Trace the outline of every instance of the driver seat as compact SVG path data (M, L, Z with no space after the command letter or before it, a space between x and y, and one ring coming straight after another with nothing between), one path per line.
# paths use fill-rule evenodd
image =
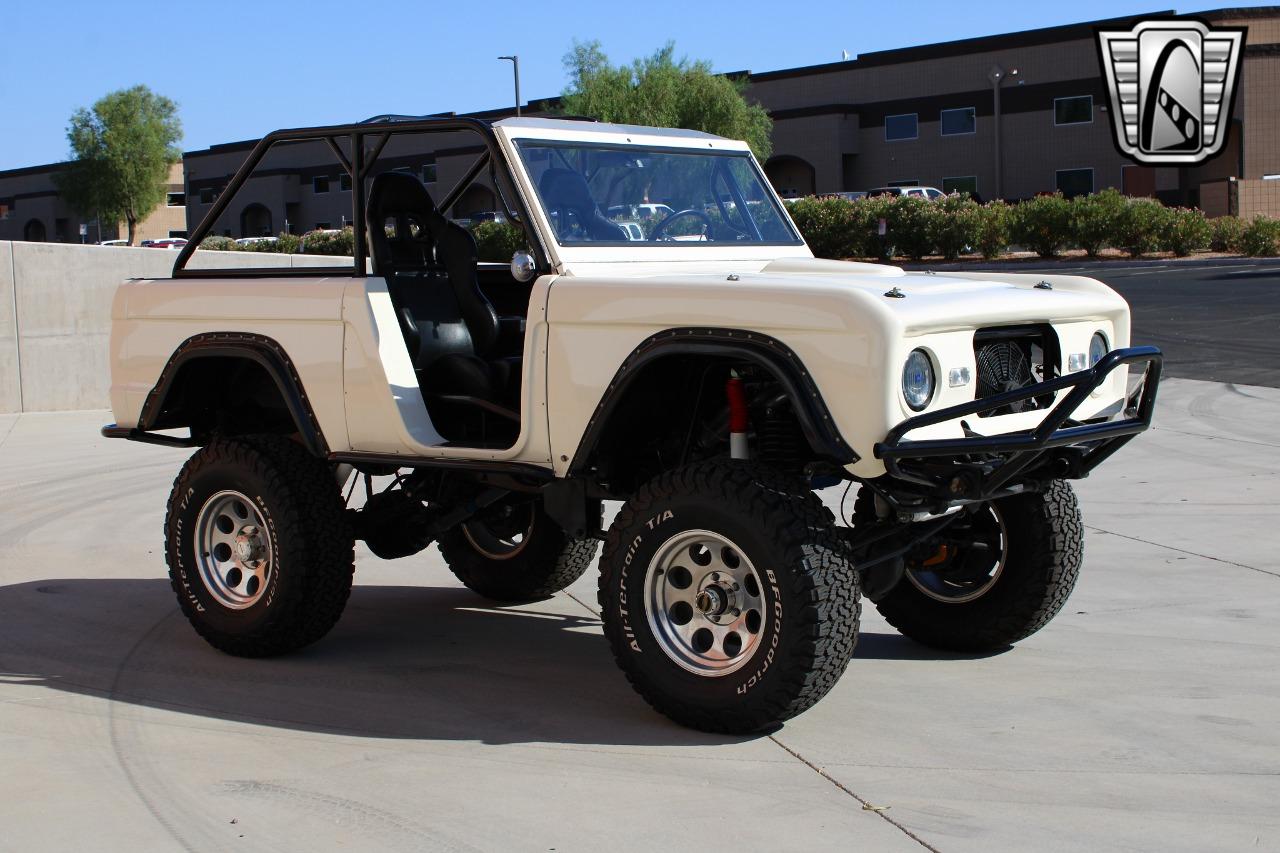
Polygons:
M590 240L597 241L628 241L628 235L623 228L610 220L599 208L584 177L576 171L565 168L550 168L544 172L539 182L539 192L548 211L557 211L560 218L558 231L567 227L567 213L572 212L583 226Z
M469 231L443 216L418 178L405 173L389 172L378 175L371 184L367 209L368 234L375 274L385 277L401 329L433 419L447 439L493 438L486 413L518 426L521 357L502 355L503 324L478 284L476 244ZM496 432L513 433L509 425Z

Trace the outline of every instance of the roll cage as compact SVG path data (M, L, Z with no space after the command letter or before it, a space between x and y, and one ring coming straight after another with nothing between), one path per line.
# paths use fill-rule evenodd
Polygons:
M476 118L452 117L381 121L343 125L278 130L263 137L255 146L181 249L173 267L172 278L342 275L365 276L369 254L366 228L367 178L371 177L380 155L393 136L430 133L471 132L481 139L486 149L438 204L439 209L446 212L485 169L489 170L496 197L510 220L523 229L539 275L550 270L549 255L529 217L527 203L511 173L490 122ZM351 215L354 243L352 266L288 268L186 269L187 263L230 206L234 198L273 146L285 142L324 142L351 180Z

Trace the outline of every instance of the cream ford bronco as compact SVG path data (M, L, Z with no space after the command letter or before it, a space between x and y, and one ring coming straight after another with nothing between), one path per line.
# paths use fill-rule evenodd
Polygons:
M905 635L937 649L1000 650L1042 628L1062 607L1082 566L1082 523L1069 480L1083 476L1150 424L1161 362L1158 349L1131 346L1127 303L1101 282L1073 276L908 273L894 267L814 259L744 143L695 132L563 120L434 118L274 132L255 146L177 259L171 279L125 282L113 302L111 437L198 449L178 474L166 514L166 559L179 606L208 643L235 656L279 655L320 639L337 622L351 589L355 540L383 558L408 558L434 543L462 584L502 602L545 598L575 581L600 556L599 601L605 634L627 679L652 706L685 725L726 733L764 730L808 708L834 686L855 651L862 595ZM355 255L310 268L224 269L228 255L196 251L202 239L273 193L290 211L289 187L308 186L306 156L321 152L340 165ZM478 259L476 239L449 216L476 187L522 232L524 245L507 264ZM446 193L428 191L413 158L432 145L443 176L448 156L470 163ZM855 487L839 521L814 490ZM623 502L605 530L602 503Z

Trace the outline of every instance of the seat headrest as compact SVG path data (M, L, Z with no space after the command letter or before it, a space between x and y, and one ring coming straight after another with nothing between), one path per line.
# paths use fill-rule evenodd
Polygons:
M564 168L552 168L543 173L539 183L539 189L545 205L549 208L569 208L587 212L596 210L597 206L584 177L578 172Z
M375 177L370 189L366 212L369 243L376 271L383 274L426 268L432 266L434 259L432 228L434 220L443 218L426 188L414 175L398 172L386 172Z

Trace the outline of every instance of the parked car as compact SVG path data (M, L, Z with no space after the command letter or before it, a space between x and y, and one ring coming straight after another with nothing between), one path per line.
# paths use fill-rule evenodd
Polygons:
M143 241L141 245L145 247L164 249L179 249L185 246L188 241L183 238L165 238L161 239Z
M111 240L102 241L97 245L106 246L128 246L130 242L126 239L113 239Z
M889 266L814 259L745 143L689 131L552 119L435 118L275 132L256 145L229 186L242 187L275 145L325 139L369 155L366 205L352 208L354 258L309 270L188 270L185 264L234 198L209 211L167 278L120 284L110 338L112 437L195 449L174 483L164 524L164 551L179 606L200 636L222 651L251 658L286 653L320 640L339 619L351 590L356 539L382 558L409 558L435 543L448 567L470 590L496 601L529 601L563 590L589 569L603 540L598 595L605 637L632 686L659 711L690 727L733 734L766 730L814 705L836 682L852 660L864 595L902 633L938 650L997 652L1043 628L1063 606L1082 567L1084 530L1071 480L1085 476L1151 423L1161 364L1159 349L1131 345L1129 305L1101 281L1050 272L919 274ZM472 135L510 197L527 241L507 265L477 262L474 240L442 214L417 176L373 168L390 136ZM642 207L650 175L665 175L682 207L657 218L643 242L604 214L611 206ZM843 483L857 498L839 522L814 490ZM606 530L603 501L623 503Z
M894 196L920 197L933 200L944 197L945 193L933 187L908 186L902 187L880 187L866 190L865 197Z

